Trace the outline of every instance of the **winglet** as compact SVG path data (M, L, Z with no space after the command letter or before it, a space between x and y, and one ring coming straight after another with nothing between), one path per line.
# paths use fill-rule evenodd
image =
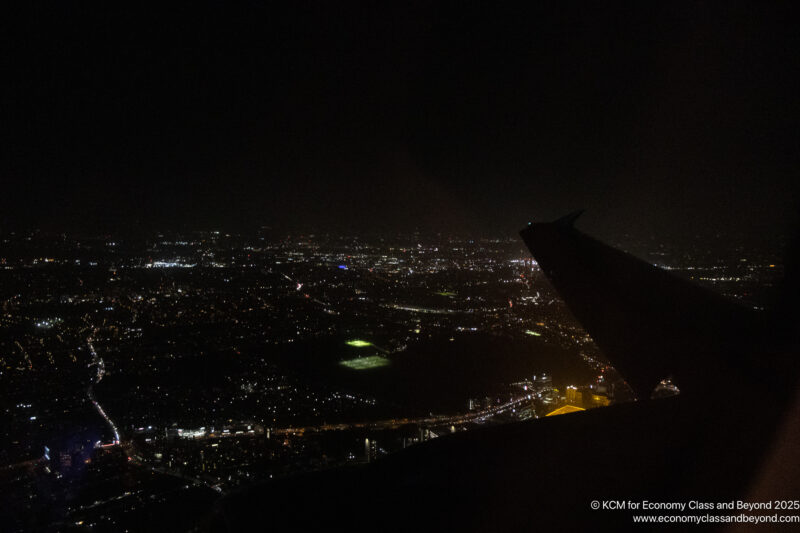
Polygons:
M555 224L564 227L573 227L575 222L585 211L585 209L581 209L560 218L553 222Z

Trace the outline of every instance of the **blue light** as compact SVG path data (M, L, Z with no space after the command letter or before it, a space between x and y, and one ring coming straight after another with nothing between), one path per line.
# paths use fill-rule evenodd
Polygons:
M348 267L345 265L339 265L338 267L339 269L348 270Z

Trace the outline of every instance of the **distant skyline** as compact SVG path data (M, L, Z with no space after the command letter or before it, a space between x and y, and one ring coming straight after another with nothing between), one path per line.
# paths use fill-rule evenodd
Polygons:
M685 233L725 231L751 237L791 231L797 206L798 146L798 20L792 3L693 4L539 3L522 11L512 7L472 8L424 3L388 6L320 3L277 7L256 1L239 5L197 2L172 7L59 5L34 7L22 18L5 20L3 105L2 228L124 229L132 227L254 227L413 230L513 234L529 220L547 220L584 207L587 232L607 238L625 231L676 238Z

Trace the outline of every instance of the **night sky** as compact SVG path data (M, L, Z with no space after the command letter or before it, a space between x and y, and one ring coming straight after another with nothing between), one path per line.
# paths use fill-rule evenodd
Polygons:
M135 2L91 5L83 2L36 4L23 17L4 17L2 24L2 193L0 223L4 229L38 226L53 229L271 226L295 230L433 230L512 234L530 220L547 220L581 207L588 210L580 227L603 237L623 231L666 236L722 230L756 237L790 228L796 207L800 147L799 20L790 3L529 2L524 10L490 4L468 8L461 4L365 2L361 4L287 2L283 7L255 0L248 2L192 2L171 7Z

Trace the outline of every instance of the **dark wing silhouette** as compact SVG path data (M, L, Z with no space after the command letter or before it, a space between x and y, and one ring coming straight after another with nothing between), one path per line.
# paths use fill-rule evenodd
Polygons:
M733 368L747 369L753 341L763 327L763 317L757 313L628 254L604 244L576 230L573 225L580 211L552 223L535 223L520 232L532 254L574 314L604 353L625 378L640 398L647 398L661 379L671 377L684 393L694 394L707 388L710 377L726 374Z

